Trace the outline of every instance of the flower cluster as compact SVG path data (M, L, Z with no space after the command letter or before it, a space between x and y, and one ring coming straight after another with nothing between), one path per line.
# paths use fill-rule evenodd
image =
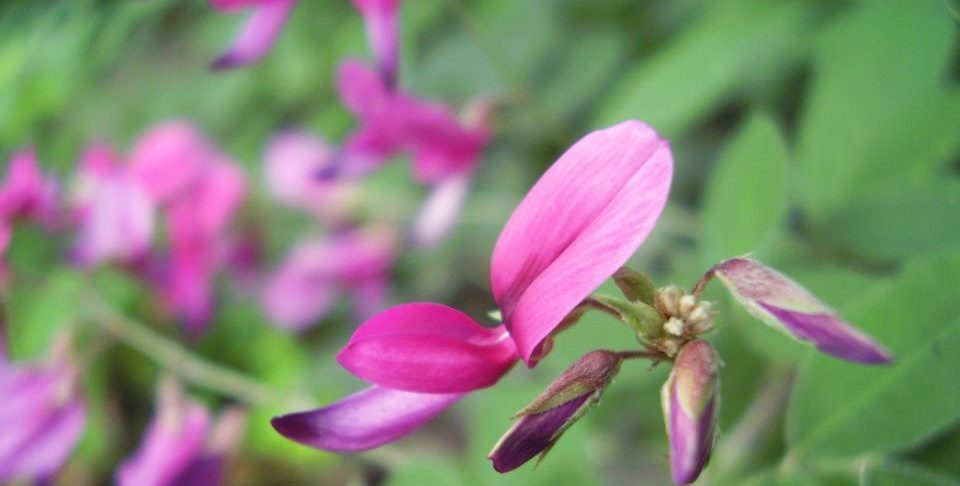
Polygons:
M823 352L845 360L869 364L890 363L891 353L845 322L832 310L792 280L752 259L737 257L713 265L690 294L673 285L657 289L649 278L622 266L651 231L667 200L673 164L668 144L644 123L631 121L589 134L568 150L535 184L508 221L492 254L491 287L504 322L496 327L485 327L455 309L432 303L405 304L384 311L362 324L338 356L341 366L374 386L328 407L274 418L273 426L288 438L318 448L343 452L366 450L396 439L426 422L465 394L495 384L521 358L530 368L549 355L553 337L591 309L601 309L634 329L641 350L591 352L569 367L547 390L517 414L517 421L489 453L495 469L505 473L548 451L566 429L587 412L614 379L624 359L645 358L674 364L661 392L674 480L684 484L694 481L708 462L716 434L719 401L720 357L702 335L714 328L713 304L699 300L703 287L716 276L749 311L799 340L812 343ZM611 275L626 299L590 294Z

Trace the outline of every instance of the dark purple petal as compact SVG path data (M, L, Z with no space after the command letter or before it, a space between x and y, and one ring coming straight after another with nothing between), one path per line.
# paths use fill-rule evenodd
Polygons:
M537 455L545 452L559 438L558 434L562 432L577 412L591 397L596 392L592 390L561 405L543 412L524 415L507 432L494 447L488 457L492 461L494 469L498 472L503 473L511 471L522 465Z
M888 351L875 343L865 334L852 327L847 325L834 314L809 314L780 308L760 302L760 307L767 311L781 323L798 339L812 343L821 351L832 356L848 361L869 364L880 364L892 362L892 357Z
M709 460L713 445L717 421L717 410L720 360L710 344L701 340L694 340L683 346L675 359L674 368L660 392L671 452L670 456L673 478L677 483L686 484L695 481Z
M311 447L337 452L358 452L374 448L401 438L427 422L460 399L464 394L427 394L401 391L372 386L326 407L310 411L290 414L274 418L271 423L277 431L289 439Z

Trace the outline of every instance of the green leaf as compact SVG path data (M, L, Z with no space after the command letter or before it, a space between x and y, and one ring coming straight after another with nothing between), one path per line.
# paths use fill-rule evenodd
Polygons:
M29 360L42 358L58 332L75 322L76 309L80 302L78 296L84 285L82 277L71 270L59 270L54 273L39 287L28 288L23 286L14 286L10 295L8 305L8 322L10 338L10 352L15 360Z
M719 3L702 15L701 20L689 28L675 41L632 69L610 90L596 117L595 126L604 126L630 118L638 118L649 122L667 137L675 137L688 129L692 124L723 104L738 85L771 70L787 70L800 58L805 44L802 40L810 11L801 8L799 3L761 0L738 0Z
M749 118L718 161L705 190L701 244L704 265L708 266L723 259L761 249L783 222L787 207L786 175L788 160L787 149L781 133L773 121L767 115L755 114Z
M888 259L898 259L930 251L960 246L960 225L955 223L960 212L960 185L957 181L939 180L924 184L896 184L885 190L874 192L850 202L827 217L815 231L818 238L845 251L864 257L883 260Z
M787 442L797 453L813 456L832 455L849 455L900 450L918 443L960 418L960 383L954 374L960 366L960 353L955 352L960 346L960 301L955 294L960 285L960 251L926 257L907 266L894 282L869 293L854 305L844 309L844 316L893 350L896 362L889 366L870 367L848 363L820 355L808 361L801 370L787 416Z
M904 2L866 2L839 21L820 38L809 100L799 128L798 150L805 207L817 221L854 196L887 184L928 179L947 163L960 142L960 93L945 87L944 72L955 42L955 28L939 0Z
M897 486L901 485L922 486L954 486L960 483L960 478L951 477L939 471L911 463L886 461L872 466L865 471L860 484L866 486Z

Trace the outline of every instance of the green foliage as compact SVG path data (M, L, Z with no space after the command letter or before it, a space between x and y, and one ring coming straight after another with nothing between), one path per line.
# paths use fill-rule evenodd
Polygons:
M953 352L960 344L960 304L954 290L960 286L960 254L955 252L922 258L911 263L894 282L864 295L863 299L845 309L846 316L891 348L897 361L889 366L869 367L852 365L824 356L811 357L801 370L789 411L787 423L787 440L794 452L806 455L853 455L873 451L881 452L901 450L916 444L960 418L960 384L954 378L954 371L960 364L960 354Z

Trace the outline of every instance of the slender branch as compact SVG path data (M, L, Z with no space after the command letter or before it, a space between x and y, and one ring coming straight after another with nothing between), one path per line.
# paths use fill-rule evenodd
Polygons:
M706 286L713 278L716 272L715 267L711 267L700 279L696 284L691 293L695 298L699 300L701 294L704 290Z
M194 354L180 345L151 330L143 324L112 309L100 296L90 293L87 298L86 309L89 313L89 321L112 333L116 338L159 364L185 381L256 406L286 401L280 397L290 396L279 392L238 372L205 360ZM293 402L302 403L302 398L298 397Z
M620 358L624 360L629 359L649 359L660 360L667 359L664 355L658 352L648 351L623 351L616 353Z

